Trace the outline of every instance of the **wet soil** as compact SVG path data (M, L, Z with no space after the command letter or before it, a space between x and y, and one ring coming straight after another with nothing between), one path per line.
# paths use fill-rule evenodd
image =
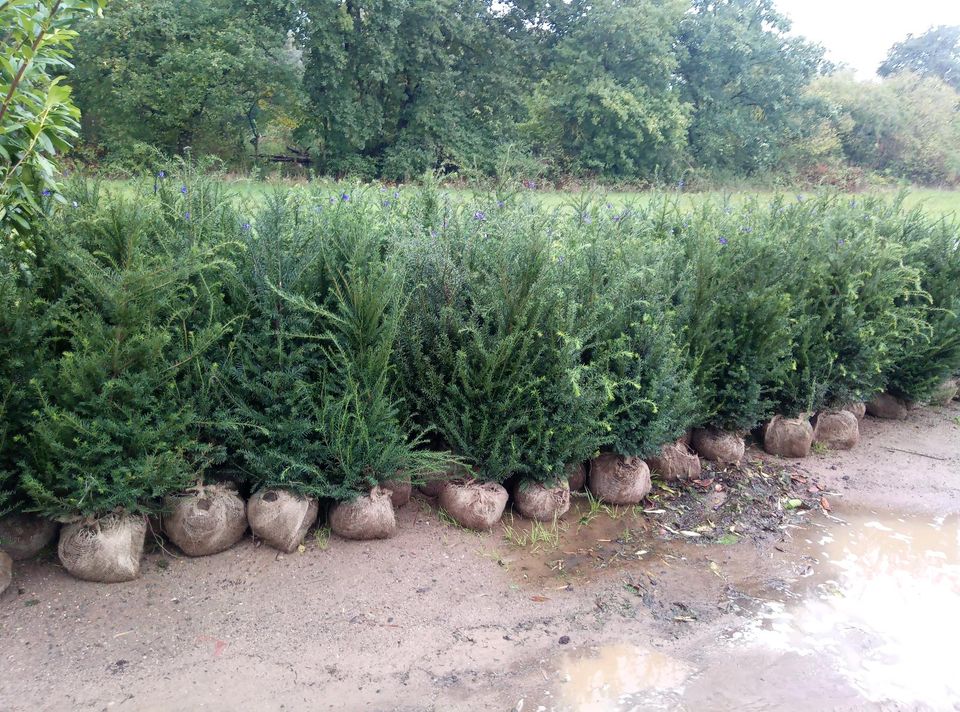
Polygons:
M189 559L159 548L147 555L139 581L107 586L74 581L50 556L17 565L14 584L0 597L0 710L368 709L373 710L763 710L960 709L955 644L960 632L960 404L948 408L912 410L908 422L863 421L861 444L851 452L819 453L801 462L775 459L751 449L744 467L706 472L696 484L655 490L641 508L603 510L581 495L558 525L534 526L517 518L490 534L471 533L442 522L426 500L415 500L398 512L398 536L385 542L355 542L315 536L303 552L284 555L248 540L213 558Z

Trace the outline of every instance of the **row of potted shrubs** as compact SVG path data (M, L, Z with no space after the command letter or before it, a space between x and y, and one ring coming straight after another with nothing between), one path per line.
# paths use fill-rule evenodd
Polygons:
M507 483L522 515L551 520L569 506L568 478L588 475L593 493L611 503L637 503L649 492L649 468L668 478L696 477L700 456L727 464L743 457L743 434L753 429L775 455L803 456L815 438L834 448L855 443L857 417L846 409L870 400L875 414L899 416L910 402L945 399L960 365L960 231L955 223L904 209L899 201L831 195L685 207L665 196L625 208L587 197L551 210L522 193L499 192L464 202L436 188L279 189L249 209L223 193L222 184L184 166L157 176L137 196L102 195L98 186L75 181L29 246L5 246L0 272L0 508L8 513L0 537L15 538L61 521L59 556L68 570L85 579L123 580L136 576L149 516L162 514L160 527L186 554L206 553L234 543L247 528L281 550L296 549L324 502L333 531L355 538L388 536L394 530L393 507L418 483L464 526L486 529L498 520L508 500Z

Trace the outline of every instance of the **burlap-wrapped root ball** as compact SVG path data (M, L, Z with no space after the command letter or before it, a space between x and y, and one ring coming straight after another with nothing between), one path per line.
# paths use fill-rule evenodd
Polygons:
M930 399L931 404L945 407L949 405L953 399L957 397L960 392L960 380L956 379L948 379L939 386Z
M333 532L346 539L365 540L386 539L396 534L396 521L390 491L377 486L372 489L369 494L362 495L351 501L337 502L329 512L329 523Z
M879 393L866 404L866 413L876 418L902 420L907 418L909 404L902 399L887 393Z
M862 420L866 414L866 402L855 402L843 406L842 410L852 413L858 420Z
M781 416L774 416L764 430L763 444L765 451L770 454L791 458L803 458L809 456L813 441L813 428L808 418L804 417L796 418L785 418Z
M0 518L0 550L5 551L14 561L32 558L52 542L59 528L59 524L32 514L22 513L13 513Z
M691 443L694 450L703 458L721 464L738 464L745 454L745 441L737 434L712 428L698 428L693 431Z
M5 591L12 581L13 573L13 559L6 553L0 550L0 595Z
M681 439L675 442L663 446L658 455L648 458L646 462L653 475L657 475L668 481L678 481L698 479L702 471L700 460L696 453Z
M394 508L399 508L407 504L410 500L412 492L412 485L410 476L404 476L398 473L398 478L383 482L379 485L390 492L392 504Z
M643 460L637 457L628 457L610 453L605 453L592 460L588 477L588 487L596 498L606 503L617 505L632 505L640 503L650 491L652 486L649 468Z
M492 482L467 481L458 479L447 482L440 493L438 503L443 510L463 527L480 531L486 531L493 527L501 518L508 500L508 493L502 485Z
M272 547L286 553L291 553L299 547L311 526L315 524L318 518L319 504L317 499L298 495L285 489L268 489L256 492L247 503L247 517L252 533Z
M569 483L565 478L549 486L529 480L519 480L514 489L514 503L521 515L527 518L543 522L551 522L565 514L570 509L570 492Z
M68 572L82 580L106 583L113 583L130 581L138 577L146 532L146 520L142 515L111 514L91 523L79 522L66 525L61 528L58 549L59 559Z
M450 473L439 471L422 475L417 486L418 490L423 494L429 497L438 497L444 485L450 478Z
M195 492L165 497L164 504L166 510L162 519L163 532L188 556L204 556L219 553L230 548L242 538L247 528L246 508L243 499L229 485L217 484L201 486Z
M821 412L817 415L814 430L814 442L834 450L844 450L851 449L859 443L859 421L855 414L846 410Z
M579 491L585 487L587 478L587 467L586 463L580 462L566 464L565 473L567 477L569 491Z

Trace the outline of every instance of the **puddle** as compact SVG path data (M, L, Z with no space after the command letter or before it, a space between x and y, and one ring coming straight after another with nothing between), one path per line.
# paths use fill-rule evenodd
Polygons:
M545 709L574 712L680 709L810 710L818 708L960 710L960 682L956 653L960 639L960 515L936 518L866 512L839 513L845 524L822 519L794 532L793 542L783 548L794 573L774 587L769 580L749 612L747 622L709 642L671 647L673 657L627 644L597 649L579 657L564 656L556 660L557 680ZM704 547L716 553L721 547Z
M628 645L607 646L584 656L567 656L559 664L561 681L558 704L554 709L581 712L609 712L613 710L636 709L642 698L642 709L666 709L692 671L688 665L657 651L651 651ZM658 693L667 693L658 700Z
M827 668L837 671L865 700L875 703L889 702L952 710L960 697L960 677L957 673L956 654L960 629L960 517L929 518L857 512L840 515L847 525L812 526L797 539L799 577L789 589L795 600L768 604L752 624L732 638L740 644L758 645L775 651L817 656Z

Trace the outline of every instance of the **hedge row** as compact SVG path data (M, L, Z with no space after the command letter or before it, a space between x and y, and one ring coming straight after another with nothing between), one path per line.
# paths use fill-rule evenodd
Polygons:
M404 471L416 478L459 462L482 480L502 482L513 475L547 484L563 476L565 465L605 452L647 457L695 425L747 431L775 414L790 416L863 400L883 390L921 402L946 378L960 371L960 249L958 225L880 199L825 195L806 200L782 198L685 210L665 196L640 207L615 208L590 198L550 211L518 194L492 194L464 205L432 186L416 189L355 188L333 196L305 189L279 190L247 214L214 182L188 169L159 176L136 197L102 196L97 186L77 181L67 188L65 205L42 227L35 255L5 254L0 271L0 483L6 506L59 518L156 511L165 496L204 482L233 480L252 491L271 487L345 502Z

